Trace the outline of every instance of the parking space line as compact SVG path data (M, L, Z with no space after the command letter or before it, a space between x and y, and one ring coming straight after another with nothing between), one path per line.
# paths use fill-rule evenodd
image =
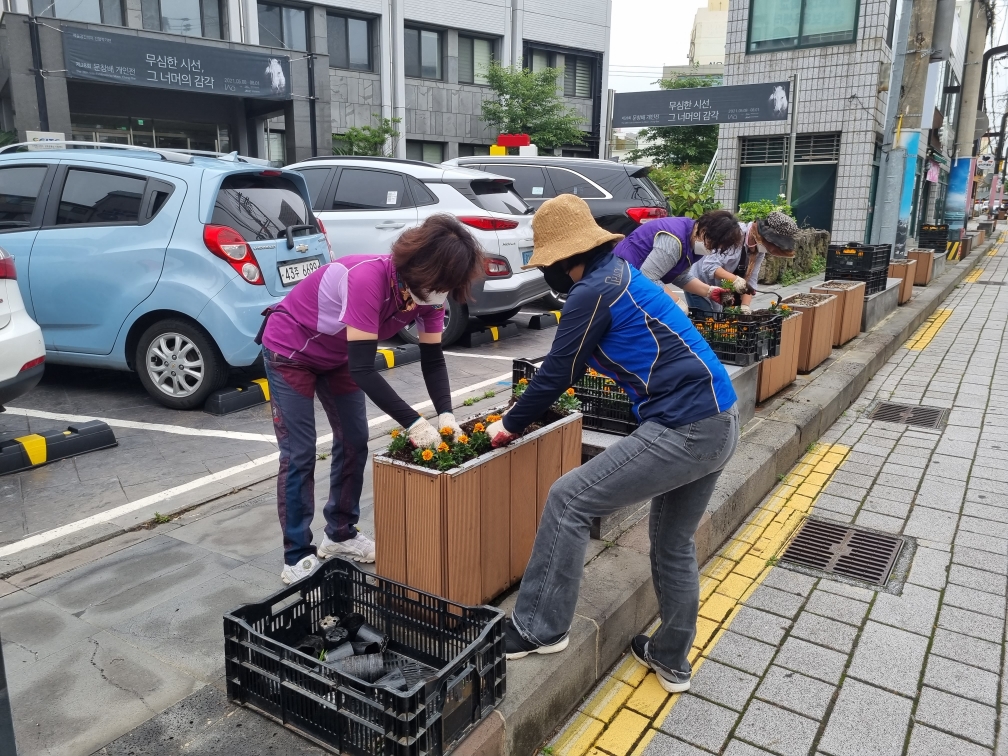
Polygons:
M508 356L492 355L474 353L472 354L444 351L443 354L447 356L466 358L475 358L495 360L501 360L511 362L516 358Z

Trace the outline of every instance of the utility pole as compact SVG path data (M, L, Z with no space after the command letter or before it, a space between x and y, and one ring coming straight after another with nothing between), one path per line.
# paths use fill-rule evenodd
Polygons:
M32 4L30 8L29 25L30 41L35 82L40 126L40 131L49 131L49 122L45 86L44 73L39 32L39 23Z
M794 162L797 125L797 108L800 74L796 72L791 76L791 94L789 108L790 126L785 185L785 204L790 205L792 196Z

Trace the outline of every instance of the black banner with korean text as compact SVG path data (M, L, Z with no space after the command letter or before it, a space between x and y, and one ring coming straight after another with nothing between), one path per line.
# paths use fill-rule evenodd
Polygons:
M614 97L612 124L613 128L627 128L706 125L739 122L787 120L790 107L790 81L774 83L708 87L625 93L617 93Z
M63 25L63 50L68 77L110 83L167 89L279 100L291 99L290 57L286 56L262 54L148 37L140 37Z

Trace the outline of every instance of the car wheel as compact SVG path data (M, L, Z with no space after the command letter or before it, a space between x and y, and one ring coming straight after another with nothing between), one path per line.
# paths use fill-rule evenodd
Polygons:
M480 321L489 324L501 324L507 322L518 314L522 308L520 306L512 309L501 312L476 316Z
M545 298L549 303L557 309L562 310L567 298L567 295L551 289L550 292Z
M228 367L212 339L201 329L185 321L169 319L155 323L144 332L138 343L134 363L142 383L150 395L165 406L174 409L193 409L202 406L210 393L223 385L228 378Z
M456 302L450 298L445 302L445 316L441 342L443 346L449 346L460 338L467 328L469 318L467 306ZM411 324L399 332L399 336L409 344L418 344L419 340L415 324Z

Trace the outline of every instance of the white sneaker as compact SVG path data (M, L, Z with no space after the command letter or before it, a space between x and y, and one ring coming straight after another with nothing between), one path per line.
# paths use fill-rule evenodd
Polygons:
M309 576L319 567L320 563L318 559L313 555L308 555L294 565L285 565L281 575L282 582L289 585Z
M325 533L321 544L317 549L317 553L320 558L325 559L332 557L339 557L357 562L370 563L375 562L375 545L373 541L358 531L353 538L339 542L332 541Z

